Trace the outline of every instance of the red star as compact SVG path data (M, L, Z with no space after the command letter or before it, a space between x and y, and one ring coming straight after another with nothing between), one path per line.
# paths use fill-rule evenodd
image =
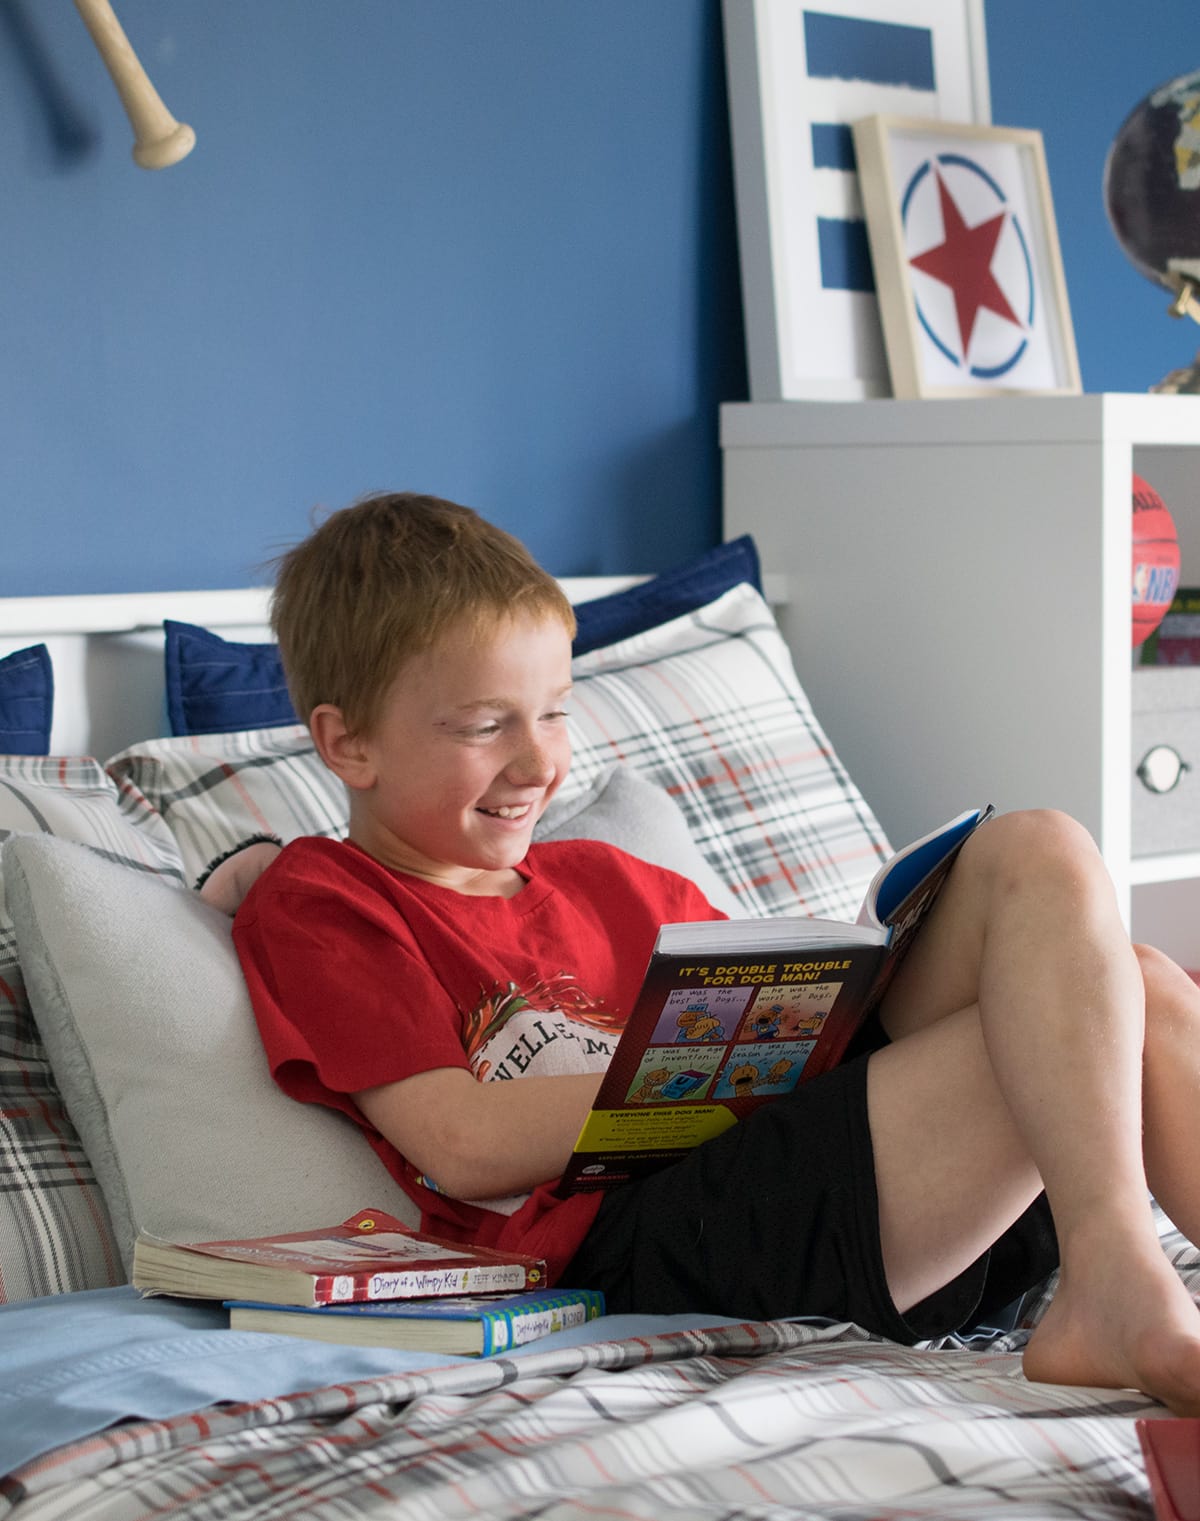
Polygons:
M991 262L1007 213L1003 212L973 227L968 227L939 173L937 179L943 222L943 243L909 260L912 265L953 290L964 360L968 350L979 310L984 307L1020 328L1021 323L991 272Z

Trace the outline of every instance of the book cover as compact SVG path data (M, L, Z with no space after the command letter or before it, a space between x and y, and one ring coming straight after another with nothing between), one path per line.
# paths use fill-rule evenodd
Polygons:
M666 925L661 928L641 989L558 1188L560 1194L601 1190L650 1173L730 1127L756 1108L837 1065L855 1031L884 994L964 841L994 811L989 807L964 813L897 853L875 873L856 923L789 917Z
M1140 665L1200 666L1200 588L1180 587L1176 592L1169 608L1159 624L1141 644L1138 659Z
M1135 1422L1150 1485L1157 1521L1200 1521L1200 1418L1173 1418L1151 1419L1141 1418Z
M365 1209L334 1226L258 1238L190 1243L169 1242L142 1232L135 1241L132 1282L143 1293L219 1299L252 1299L293 1306L475 1294L511 1293L535 1288L545 1283L545 1261L533 1257L448 1241L418 1233L383 1211Z
M604 1295L599 1291L562 1289L547 1293L523 1293L494 1299L469 1296L430 1301L399 1301L313 1307L277 1306L244 1301L227 1301L231 1328L284 1334L342 1344L484 1356L496 1355L549 1334L592 1321L605 1314Z

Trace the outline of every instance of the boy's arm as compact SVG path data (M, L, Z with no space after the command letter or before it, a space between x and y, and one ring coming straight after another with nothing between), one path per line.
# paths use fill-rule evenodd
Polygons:
M518 1081L480 1082L466 1069L442 1067L351 1095L368 1121L447 1196L462 1199L488 1199L524 1192L561 1175L601 1081L602 1073L523 1077Z

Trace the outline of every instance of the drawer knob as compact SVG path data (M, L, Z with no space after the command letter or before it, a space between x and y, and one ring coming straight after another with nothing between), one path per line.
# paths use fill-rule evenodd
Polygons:
M1192 768L1180 755L1174 747L1167 745L1158 745L1148 751L1137 768L1136 774L1148 791L1159 794L1170 792L1177 786L1185 772Z

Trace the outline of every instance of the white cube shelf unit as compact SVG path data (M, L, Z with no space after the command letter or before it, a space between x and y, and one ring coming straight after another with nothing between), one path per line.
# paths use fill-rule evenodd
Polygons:
M1200 585L1200 396L1106 395L726 404L721 413L726 537L753 533L766 569L787 576L785 629L803 683L840 756L897 844L962 808L990 800L1000 809L1055 806L1079 819L1098 841L1135 934L1154 941L1192 966L1200 966L1200 848L1169 855L1141 856L1131 830L1131 474L1140 473L1160 492L1175 517L1181 543L1183 584Z

